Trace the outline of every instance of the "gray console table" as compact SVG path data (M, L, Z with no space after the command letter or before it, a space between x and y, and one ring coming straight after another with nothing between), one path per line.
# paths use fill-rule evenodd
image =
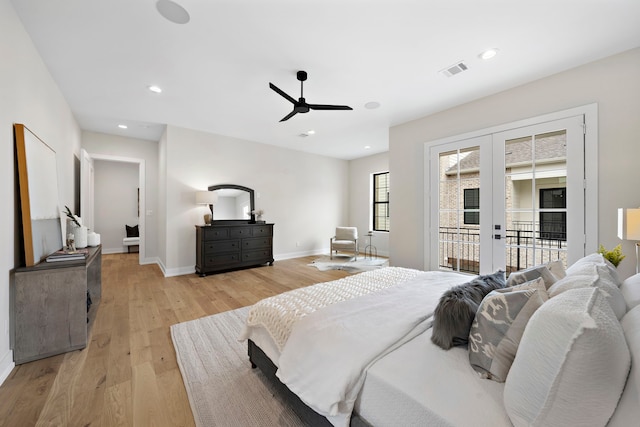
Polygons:
M88 341L89 329L95 318L97 307L101 297L101 246L90 248L87 259L49 263L44 261L32 267L22 267L14 269L10 295L14 362L19 364L86 347ZM91 309L87 312L87 290L92 300Z

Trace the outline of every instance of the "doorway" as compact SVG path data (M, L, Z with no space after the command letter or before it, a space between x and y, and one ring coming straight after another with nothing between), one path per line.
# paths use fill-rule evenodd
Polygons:
M129 206L133 203L138 205L135 207L140 237L139 253L138 255L140 264L144 264L146 257L145 244L146 228L145 221L146 207L145 164L145 160L141 159L98 154L92 154L84 152L81 160L86 163L81 166L82 176L81 180L82 202L82 211L86 213L87 219L94 227L96 214L95 209L95 168L94 161L113 163L114 165L121 164L126 166L137 167L137 188L132 190L126 197L130 198L133 197L138 199L129 201ZM103 243L104 253L118 253L124 251L122 243L122 238L125 234L125 225L134 225L132 224L119 224L122 235L118 234L115 238L119 244L113 243L110 248L105 248ZM113 198L115 204L120 197L115 188L116 195Z
M565 266L584 255L587 242L587 224L597 223L597 210L585 208L596 204L597 192L586 195L587 181L597 179L586 174L595 175L592 164L597 161L597 150L587 149L585 123L587 114L577 114L557 119L561 113L540 120L532 119L525 125L487 131L477 136L455 138L430 144L425 152L428 166L429 197L425 212L429 221L427 263L431 269L448 270L477 274L485 274L501 269L508 273L560 258Z

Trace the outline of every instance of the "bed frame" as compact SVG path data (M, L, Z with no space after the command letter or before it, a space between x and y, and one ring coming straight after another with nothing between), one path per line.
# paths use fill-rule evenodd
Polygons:
M291 407L294 412L304 421L307 426L318 427L332 427L332 424L323 416L319 414L305 404L302 400L277 378L276 374L277 368L269 358L252 340L248 340L248 353L252 368L258 367L264 374L284 399ZM350 423L350 427L369 427L371 426L355 413L353 413Z

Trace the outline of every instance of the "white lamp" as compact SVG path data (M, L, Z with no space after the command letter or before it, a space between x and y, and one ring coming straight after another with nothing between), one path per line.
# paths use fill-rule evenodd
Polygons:
M196 204L208 205L210 209L211 213L207 213L204 217L205 221L205 224L210 224L213 216L213 205L215 205L218 199L217 193L210 191L196 191Z
M618 238L625 240L629 240L636 241L636 275L640 270L639 266L640 262L639 254L640 238L640 208L618 208Z

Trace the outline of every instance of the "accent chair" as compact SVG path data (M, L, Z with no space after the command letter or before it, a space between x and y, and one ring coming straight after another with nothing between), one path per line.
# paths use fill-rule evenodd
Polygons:
M336 227L336 231L335 236L331 237L330 242L330 258L333 258L334 251L337 252L342 250L353 251L356 261L358 254L358 234L357 227Z

